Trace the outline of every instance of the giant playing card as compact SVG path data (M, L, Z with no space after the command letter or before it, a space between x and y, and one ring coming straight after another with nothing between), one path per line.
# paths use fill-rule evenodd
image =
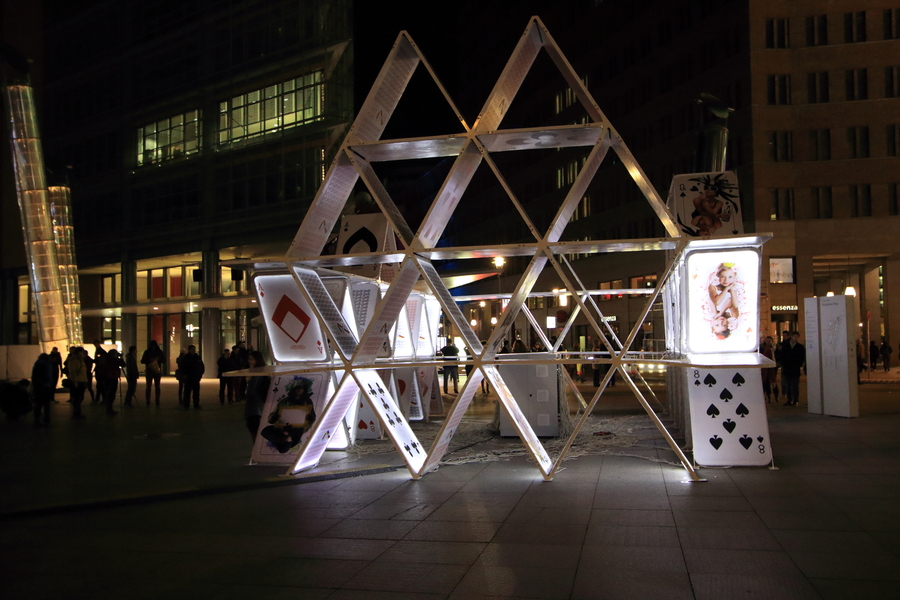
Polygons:
M694 461L700 466L763 466L772 461L767 418L760 371L756 369L717 368L713 369L690 369L689 388Z

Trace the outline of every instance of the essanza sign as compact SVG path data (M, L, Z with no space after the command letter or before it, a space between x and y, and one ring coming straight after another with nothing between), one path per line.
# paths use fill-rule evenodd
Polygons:
M798 311L798 305L773 305L771 308L772 311Z

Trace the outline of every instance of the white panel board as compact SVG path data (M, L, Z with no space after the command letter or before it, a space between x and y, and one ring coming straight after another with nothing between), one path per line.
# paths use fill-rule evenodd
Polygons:
M281 275L261 275L254 277L254 283L260 307L275 360L279 362L293 362L326 360L326 349L324 336L311 308L303 296L295 280L288 274Z

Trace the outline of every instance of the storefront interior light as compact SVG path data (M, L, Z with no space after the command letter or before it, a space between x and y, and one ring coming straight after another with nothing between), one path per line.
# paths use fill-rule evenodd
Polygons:
M844 295L849 296L854 296L854 298L857 294L855 288L852 286L847 286L844 292Z
M833 291L828 291L826 295L826 297L833 297L835 295Z
M472 327L476 327L477 325L477 320L475 319L471 319L470 324Z

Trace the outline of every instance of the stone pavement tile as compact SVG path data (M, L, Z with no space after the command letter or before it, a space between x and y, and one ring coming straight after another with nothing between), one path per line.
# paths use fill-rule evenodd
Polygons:
M538 568L560 568L565 569L577 567L582 548L581 544L532 544L502 543L492 542L485 547L475 564L481 566L525 567Z
M684 559L691 574L720 574L724 573L750 576L763 573L769 575L789 576L793 577L799 575L800 571L788 554L782 551L744 550L714 549L689 549L684 549Z
M388 501L378 500L360 509L348 517L354 519L386 519L409 520L421 520L427 517L441 505L437 503L430 504L398 503Z
M727 598L758 598L762 600L819 600L820 596L809 582L801 575L792 576L761 573L750 575L740 575L727 573L709 574L696 574L692 573L690 577L696 600L721 600Z
M666 491L669 496L737 496L742 495L741 489L731 481L713 482L693 482L688 480L682 481L666 482Z
M691 510L672 510L677 527L727 527L739 529L765 529L765 525L756 513L748 511Z
M426 520L418 523L405 537L406 540L453 541L461 542L490 542L502 524L498 522L432 521Z
M319 535L325 537L359 539L370 539L397 540L401 539L419 523L418 521L389 520L385 519L347 519L329 528Z
M592 511L589 507L574 507L556 508L540 506L526 506L520 503L512 511L506 519L505 523L522 525L535 524L543 525L562 524L573 524L586 525L590 522Z
M822 512L786 511L758 511L758 515L769 529L774 530L778 529L847 531L862 530L861 526L848 515L837 512L826 513Z
M681 549L673 547L637 546L608 546L584 545L578 565L579 572L597 573L634 572L645 571L686 573L687 571Z
M831 501L818 496L770 495L756 495L749 491L745 497L753 509L759 512L810 512L835 513L840 511Z
M339 506L355 506L360 507L365 506L385 496L385 491L351 491L353 490L343 491L340 487L335 489L319 492L311 492L297 498L298 506L302 508L327 508Z
M455 502L447 502L440 506L426 518L430 521L456 521L479 522L503 522L513 509L510 504L488 505L476 502L459 503Z
M810 530L773 530L772 533L785 551L834 552L875 553L884 552L884 548L869 532L859 531L832 531Z
M751 511L752 508L745 498L740 496L673 496L668 499L673 511Z
M888 497L882 498L850 497L832 497L827 500L839 510L848 513L895 512L900 515L900 499Z
M388 502L394 502L412 504L439 504L444 502L455 495L455 490L447 489L441 489L438 487L407 485L403 485L387 493L376 500Z
M542 487L539 491L529 490L523 495L519 505L524 506L565 507L578 507L590 509L592 505L594 496L594 485L590 484L586 484L581 490L574 490L570 487L565 489L551 490Z
M858 600L862 598L871 599L895 599L900 598L900 594L897 583L893 581L864 581L856 579L845 580L841 579L810 579L810 582L818 592L823 600Z
M216 583L324 588L338 588L371 562L370 561L298 558L281 557L264 561L245 560L244 564L219 564L198 576L198 580Z
M884 548L898 556L900 556L900 532L894 531L874 531L870 534L882 544Z
M280 556L293 557L347 560L374 560L388 550L397 543L393 540L369 539L325 538L320 537L310 538L287 537L280 540L276 546Z
M442 465L437 469L430 472L420 481L440 481L467 482L487 468L488 463L466 463L457 465Z
M409 484L410 478L408 471L397 470L389 473L374 474L362 477L346 478L336 489L341 492L380 491L384 492L391 491L403 485Z
M533 483L533 479L529 478L514 477L503 477L495 478L487 475L481 474L464 484L459 490L460 493L473 494L520 494L525 492Z
M672 507L669 502L670 498L664 493L656 493L652 495L615 493L608 493L603 490L601 485L594 497L593 506L594 509L632 509L655 510L668 510Z
M820 551L787 551L806 577L810 579L848 579L859 580L900 581L900 559L894 554L886 551L876 552Z
M750 480L752 481L739 481L735 484L742 495L750 496L787 497L793 498L802 497L816 497L820 496L819 492L809 484L798 480L779 481L774 476L768 481Z
M592 573L579 570L571 596L572 600L643 600L661 598L668 600L693 600L694 596L688 574L674 572L620 571L616 573Z
M874 511L862 513L850 512L844 514L863 529L870 532L888 532L893 533L900 532L900 506L897 511Z
M436 564L452 564L471 565L479 558L487 543L432 541L402 540L395 543L378 558L376 562L422 562Z
M523 525L516 523L503 523L491 541L498 543L543 544L574 544L579 545L584 541L587 524L533 524Z
M680 545L676 529L672 527L642 526L628 525L592 525L588 527L584 545L619 546L643 546L666 547L676 547Z
M576 568L535 568L531 567L483 566L476 565L470 568L453 593L462 597L467 597L479 594L490 596L512 596L526 598L537 598L549 600L569 598L576 572Z
M459 491L445 501L445 505L451 506L456 505L479 504L487 506L505 506L511 509L522 499L522 493L515 492L513 493L503 492L489 492Z
M674 517L671 510L618 509L597 508L592 511L590 525L627 525L650 526L675 526Z
M738 529L727 527L714 528L700 527L678 527L678 535L682 548L705 549L764 550L781 551L781 547L771 532L764 529Z
M376 561L363 568L341 586L345 589L407 593L449 594L454 590L469 568L467 565L451 564L442 564Z
M342 589L334 591L328 590L333 593L328 596L328 600L446 600L447 594L435 594L410 592L410 593L392 591L388 592L384 592L371 590L361 590Z

